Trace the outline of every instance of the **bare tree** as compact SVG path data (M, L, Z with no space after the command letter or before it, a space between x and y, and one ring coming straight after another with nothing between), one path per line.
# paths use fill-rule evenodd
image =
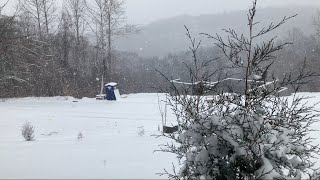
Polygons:
M60 52L62 52L62 56L60 60L61 64L64 68L68 68L69 64L69 54L71 47L71 40L70 35L71 37L71 31L72 25L71 18L68 13L66 9L64 9L61 14L60 22L59 25L58 30L58 34L56 35L61 42L59 43L60 45ZM61 55L60 53L59 55Z
M46 33L48 35L51 28L51 24L54 19L56 10L55 0L41 0L40 6L41 4L41 10L43 15Z
M2 13L2 11L6 6L8 4L10 0L6 0L3 4L0 4L0 16Z
M30 14L31 16L36 22L38 30L38 38L41 39L42 39L42 24L41 13L40 0L19 0L18 5L22 10L26 12L26 14Z
M96 35L97 39L97 47L96 45L97 50L101 51L102 57L102 80L101 84L103 85L106 79L109 81L113 80L113 72L114 70L113 63L112 46L114 41L118 38L133 31L134 27L126 24L126 20L124 8L124 0L94 0L94 3L91 5L86 4L89 10L89 14L93 21L96 26L95 28L91 28ZM101 91L102 93L102 86Z
M56 9L55 4L55 0L19 0L18 5L22 12L26 12L31 15L37 25L38 29L38 35L39 39L43 39L43 29L45 33L45 34L49 36L50 27L53 20L55 16Z
M313 19L314 24L316 29L316 33L319 37L320 35L320 10L317 10L317 11Z
M72 21L74 29L76 36L77 43L79 46L80 42L80 37L82 34L80 33L83 33L84 19L83 20L85 13L84 15L85 4L84 0L67 0L66 3L67 8L72 18Z
M275 45L275 38L273 38L267 42L266 42L261 45L256 45L256 40L262 36L276 29L282 25L288 20L296 16L285 17L277 24L272 23L268 26L256 32L254 30L258 23L255 21L256 13L256 6L257 0L255 0L253 4L253 8L249 10L248 17L248 27L249 29L248 36L245 36L245 34L239 34L233 29L225 29L224 31L229 35L230 41L224 41L222 37L218 35L214 36L203 33L209 38L215 39L218 43L215 43L221 50L229 61L233 63L233 67L239 68L244 70L245 90L244 92L246 105L249 109L249 102L251 101L251 97L252 88L255 88L260 81L266 82L268 73L270 67L275 63L276 57L273 53L282 49L282 48L291 43L284 43L279 45ZM251 83L248 81L253 80Z
M81 41L84 37L84 33L86 25L85 20L85 12L84 14L85 6L85 1L83 0L67 0L65 6L65 12L69 14L71 21L72 32L75 34L75 41L73 54L74 60L77 66L77 69L81 70L81 65L85 60L85 54L83 53L78 53L80 52L84 52L79 49L84 49L82 41Z
M107 52L107 57L108 63L107 61L107 66L109 70L108 72L109 74L110 80L112 80L112 75L114 70L112 66L113 66L112 57L112 43L114 40L114 38L118 38L117 37L122 35L125 33L127 33L125 23L126 18L125 17L125 12L123 8L124 2L123 0L107 0L106 2L107 6L105 8L106 13L107 17L107 22L108 22L106 30L107 36L108 45Z

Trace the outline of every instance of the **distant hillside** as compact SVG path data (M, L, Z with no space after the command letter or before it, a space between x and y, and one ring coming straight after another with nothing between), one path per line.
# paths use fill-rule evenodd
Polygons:
M141 28L141 32L118 40L117 45L117 49L120 50L135 52L142 56L163 56L170 53L187 50L189 44L185 32L184 25L186 25L195 36L202 39L204 46L212 45L212 41L208 41L204 36L200 37L198 34L202 32L212 34L218 33L223 35L222 30L224 28L232 28L242 32L246 29L247 21L246 11L239 11L230 13L209 15L193 16L188 16L186 15L157 21ZM313 18L317 10L315 7L290 7L288 8L272 8L260 9L257 14L257 20L260 22L258 26L266 25L272 22L277 22L285 16L290 16L298 13L298 16L287 23L276 31L275 31L273 35L284 36L291 30L294 28L299 28L306 34L314 33Z

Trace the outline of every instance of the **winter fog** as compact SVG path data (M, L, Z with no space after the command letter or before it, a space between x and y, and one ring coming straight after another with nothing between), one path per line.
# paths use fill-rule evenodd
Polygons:
M0 0L0 179L209 179L237 179L320 179L320 135L319 131L320 125L320 1L315 0L21 0Z

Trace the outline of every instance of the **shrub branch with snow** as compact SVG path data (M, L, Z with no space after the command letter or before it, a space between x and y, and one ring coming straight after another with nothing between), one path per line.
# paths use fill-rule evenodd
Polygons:
M270 68L277 59L274 53L285 47L289 43L275 45L274 38L259 45L254 42L257 38L279 27L292 17L286 17L276 24L272 23L267 27L259 31L255 30L256 23L255 19L257 1L253 1L253 5L248 14L249 36L239 35L233 29L225 30L229 38L225 42L222 37L205 34L206 36L215 40L217 45L230 62L230 69L237 68L242 69L245 85L242 94L226 93L218 88L220 81L211 86L205 85L215 73L203 72L207 64L197 59L197 50L200 44L193 39L187 28L187 34L192 44L190 48L193 54L194 64L188 67L192 84L200 81L203 85L199 94L190 96L187 89L181 90L171 81L171 87L168 98L171 107L177 118L180 127L178 133L161 135L172 139L174 143L162 145L161 151L168 152L176 154L181 165L180 171L171 173L167 171L163 174L172 179L286 179L294 178L300 179L314 169L313 156L319 153L319 148L311 143L313 139L308 136L312 123L316 122L318 115L311 106L304 104L308 98L296 95L287 97L280 96L280 90L285 86L290 87L296 93L300 86L309 81L314 74L305 70L305 64L298 75L287 74L280 80L270 75ZM216 98L208 101L204 95L207 92L216 94ZM271 81L273 85L269 87Z

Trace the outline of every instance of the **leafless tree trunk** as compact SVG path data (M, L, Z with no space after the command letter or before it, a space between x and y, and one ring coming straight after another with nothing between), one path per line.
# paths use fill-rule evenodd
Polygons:
M83 27L83 23L84 25L82 18L84 18L84 12L83 12L85 7L84 0L67 0L67 4L68 10L72 17L72 20L76 36L76 40L78 45L80 44L80 35L81 27Z
M107 30L108 40L108 47L107 51L108 51L107 55L108 63L108 67L109 71L108 72L110 79L111 82L112 80L112 73L113 75L112 70L113 72L112 63L111 44L112 31L111 24L111 11L108 11L107 15L108 19L108 26Z
M19 2L18 6L24 11L30 13L37 23L38 31L38 35L39 39L43 39L42 28L44 28L46 34L48 35L50 30L50 25L54 18L55 13L56 9L55 4L55 0L19 0Z
M1 2L0 7L0 16L2 14L2 10L6 7L9 2L9 0L7 0L2 4Z
M95 0L93 4L86 4L86 7L89 11L89 15L92 19L95 25L96 25L94 29L90 26L93 31L95 34L97 43L95 47L101 56L102 64L102 77L106 77L107 66L106 65L106 40L105 31L106 27L106 23L105 19L106 19L105 7L106 3L102 0ZM102 81L105 78L101 78Z
M103 79L109 81L113 80L113 75L114 71L113 62L114 59L112 53L112 46L114 41L119 37L129 33L131 31L127 31L130 29L128 25L125 24L126 20L124 8L124 0L95 0L93 5L89 6L88 4L87 6L89 10L92 20L98 25L99 33L96 33L97 39L99 39L99 44L98 48L102 51L102 73Z
M52 21L54 18L56 10L55 4L55 0L42 0L41 3L41 10L44 18L46 34L49 35L49 33L50 25Z
M25 12L32 15L31 16L35 19L37 25L38 31L38 38L41 39L42 39L42 28L41 10L40 0L19 0L19 5L18 3L19 8L20 8Z
M313 20L316 30L316 33L319 37L320 35L320 10L317 10L317 12Z
M65 9L61 14L60 25L59 30L62 35L62 45L61 50L62 48L63 55L61 59L61 63L63 67L67 68L69 65L68 66L69 59L69 55L71 43L70 41L69 34L71 26L70 18L69 18L68 14Z

